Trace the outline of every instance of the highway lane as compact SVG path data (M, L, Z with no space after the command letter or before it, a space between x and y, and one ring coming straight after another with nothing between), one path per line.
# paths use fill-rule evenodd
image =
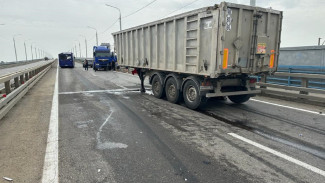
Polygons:
M47 62L49 61L40 61L36 62L28 64L12 67L6 68L0 68L0 77L11 73L19 71L25 69L31 68L42 64ZM0 89L4 87L4 84L2 83L0 83Z
M25 69L31 68L42 64L47 62L49 61L38 61L40 62L36 62L28 64L12 67L6 68L0 68L0 76L1 76L11 73L19 71Z
M214 99L208 102L207 106L199 111L188 110L183 104L177 105L153 97L150 93L142 94L134 89L139 89L139 79L135 76L123 73L84 71L79 63L75 69L59 69L59 176L60 182L191 182L324 182L324 176L316 170L325 170L324 155L324 116L267 104L252 100L243 105L236 105L226 101ZM262 148L254 146L232 135L234 134L249 139L302 162L305 164L290 161L266 151ZM292 102L277 101L281 104L321 112L325 112L323 108L307 105L302 105ZM271 99L258 97L258 100L266 101Z
M101 72L85 71L77 67L73 69L60 69L59 96L59 119L60 123L59 136L59 178L61 182L108 182L181 182L185 181L192 182L205 182L222 180L230 182L247 182L247 175L232 177L235 171L224 166L194 149L176 141L170 136L169 132L159 125L161 119L156 119L149 116L134 98L142 97L138 91L128 92L115 92L119 89L132 88L138 88L137 84L131 82L125 85L110 83L109 79L117 75L122 82L126 76L122 74L110 72ZM95 92L106 89L114 91ZM137 79L129 76L129 80ZM86 89L93 92L85 93ZM216 177L215 173L221 175Z

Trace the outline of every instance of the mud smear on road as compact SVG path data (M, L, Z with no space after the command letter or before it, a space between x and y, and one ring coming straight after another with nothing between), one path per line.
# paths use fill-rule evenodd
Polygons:
M188 170L188 169L172 150L169 147L169 146L164 143L159 137L146 123L142 118L126 105L119 100L119 99L114 96L112 96L112 101L123 111L128 114L128 115L137 125L141 129L146 132L147 136L148 134L148 139L151 139L151 141L159 151L166 159L172 166L177 175L183 177L183 179L187 179L188 182L198 182L198 180L195 175Z
M247 120L245 120L231 119L230 115L228 113L227 116L221 114L215 111L211 112L212 111L204 111L202 110L198 112L200 112L207 115L226 123L239 128L244 129L261 136L268 139L284 144L303 151L309 153L322 159L325 160L325 150L322 148L306 142L304 142L299 139L294 138L287 135L278 133L273 130L269 129L266 127L262 127L258 125L254 124L254 126L258 126L258 128L251 126Z
M271 162L250 152L246 149L236 144L232 141L221 135L225 132L223 129L225 126L217 120L213 120L209 117L204 118L207 114L199 113L201 112L190 110L182 105L175 105L168 102L150 97L139 97L143 108L147 109L149 115L158 119L161 119L161 125L165 128L172 131L175 136L186 144L194 146L204 154L214 159L212 164L217 164L222 170L224 175L235 175L238 177L244 176L245 178L242 177L242 182L257 182L270 181L277 182L281 180L280 175L285 177L292 182L300 182L295 177L291 175L283 169L279 168ZM240 164L244 161L242 157L238 157L238 160L233 161L229 156L233 151L224 152L222 151L230 146L242 152L254 161L260 162L263 166L259 167L255 167L253 174ZM237 125L243 128L251 129L245 125L246 121L237 121ZM210 161L202 161L202 164L209 165ZM267 167L271 169L266 172L261 171ZM273 175L271 179L266 178L269 174ZM179 130L179 127L185 130ZM230 127L228 124L226 128Z
M269 118L273 119L286 123L296 126L300 126L298 127L306 129L320 134L325 135L325 134L324 130L315 128L311 126L306 125L298 123L297 122L286 119L284 119L278 116L276 116L262 112L258 111L255 111L251 109L244 107L240 105L236 105L235 109L236 108L238 108L245 111L259 115Z

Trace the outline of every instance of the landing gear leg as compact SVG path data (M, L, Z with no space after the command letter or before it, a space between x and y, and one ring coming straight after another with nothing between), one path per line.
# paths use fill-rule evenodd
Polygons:
M145 76L145 72L141 72L143 71L141 69L137 69L137 72L141 81L141 90L140 88L141 93L145 93L144 82Z

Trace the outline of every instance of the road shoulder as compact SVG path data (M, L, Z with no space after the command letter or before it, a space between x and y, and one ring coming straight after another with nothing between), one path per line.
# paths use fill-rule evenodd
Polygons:
M51 68L21 100L20 102L16 104L6 116L1 120L0 125L0 177L10 177L16 182L40 182L42 177L43 165L45 151L46 149L48 128L51 111L52 102L56 71L56 66ZM0 182L4 181L2 178Z

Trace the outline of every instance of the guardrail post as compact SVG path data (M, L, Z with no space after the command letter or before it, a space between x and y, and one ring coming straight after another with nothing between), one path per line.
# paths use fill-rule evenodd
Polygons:
M263 74L262 76L261 74L261 78L260 82L262 83L266 83L266 76L267 78L266 74ZM264 86L260 86L260 88L265 88L265 89L268 87Z
M292 77L288 76L288 86L292 85L291 84L291 78ZM289 68L288 72L291 73L292 69L293 68Z
M20 84L24 84L24 75L20 75Z
M309 88L308 87L308 79L306 78L301 78L301 87ZM308 92L304 91L300 91L299 93L301 94L305 94L308 95Z
M10 81L11 80L8 81L4 83L5 85L5 92L7 95L11 92Z
M14 78L14 84L16 90L20 85L19 84L19 78L17 77Z

